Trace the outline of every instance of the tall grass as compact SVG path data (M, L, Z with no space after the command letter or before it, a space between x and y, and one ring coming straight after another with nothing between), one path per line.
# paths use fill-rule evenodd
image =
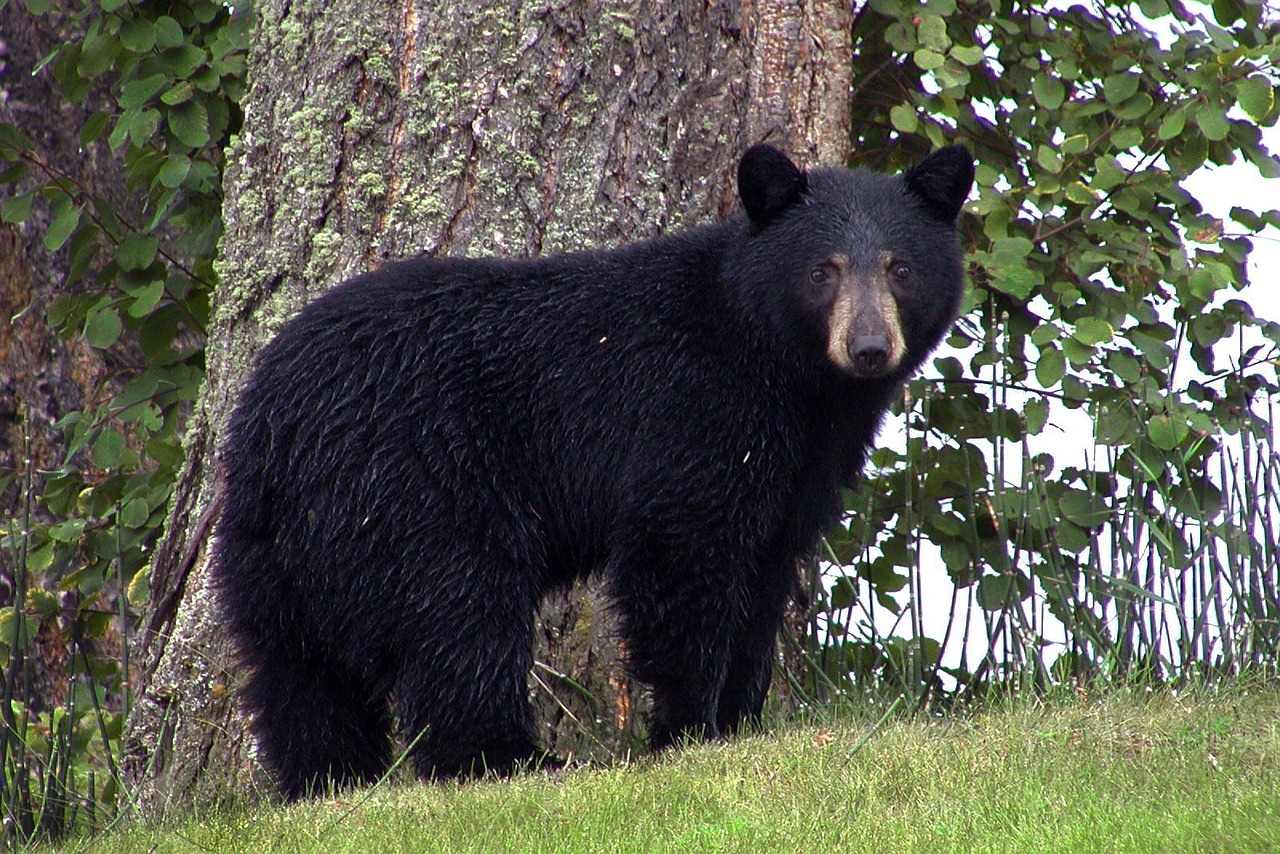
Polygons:
M553 776L535 775L474 785L392 785L286 807L263 805L197 814L168 824L143 823L60 849L121 854L161 851L381 852L462 851L562 852L1205 851L1268 851L1280 844L1280 694L1247 686L1223 691L1120 691L1100 698L1071 695L1056 701L994 703L985 713L939 717L898 714L876 724L869 715L833 716L766 736L697 747L612 768L581 768Z
M18 511L6 520L0 543L10 564L15 606L0 611L0 806L4 847L12 848L37 838L54 838L69 831L92 831L102 828L116 815L121 782L116 760L128 699L127 680L130 613L120 577L114 591L102 598L78 596L76 592L50 588L29 568L37 499L29 433L24 436L23 463L18 480ZM119 628L106 643L98 643L93 636L107 633L112 616L119 616ZM103 601L118 603L109 610L101 609Z

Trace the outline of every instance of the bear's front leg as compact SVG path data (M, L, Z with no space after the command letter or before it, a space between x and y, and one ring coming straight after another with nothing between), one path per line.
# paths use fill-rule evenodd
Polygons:
M765 565L765 570L748 585L750 603L744 625L733 634L733 654L717 709L717 722L722 735L732 735L744 727L751 728L760 726L763 706L770 685L776 658L776 642L787 604L794 590L797 559L789 556Z
M733 634L741 625L744 602L740 581L729 571L716 569L740 564L713 557L700 548L695 556L671 549L669 540L661 546L647 549L640 559L617 568L612 585L615 604L621 616L627 647L628 669L634 677L652 687L654 707L649 730L651 747L658 750L686 737L700 740L717 738L723 735L716 715L733 655Z

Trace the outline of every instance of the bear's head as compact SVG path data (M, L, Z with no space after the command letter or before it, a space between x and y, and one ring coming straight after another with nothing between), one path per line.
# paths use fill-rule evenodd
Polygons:
M959 144L941 148L899 175L885 175L861 169L800 169L779 150L763 144L748 149L738 167L739 194L748 218L743 249L730 263L732 276L751 291L752 302L763 303L785 341L829 363L845 375L862 379L901 378L915 370L954 322L963 291L964 268L955 222L973 182L974 166L970 153Z

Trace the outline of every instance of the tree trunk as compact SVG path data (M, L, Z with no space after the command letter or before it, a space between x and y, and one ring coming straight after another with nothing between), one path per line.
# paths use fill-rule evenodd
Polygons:
M631 240L714 220L733 210L735 157L748 145L766 138L786 147L802 162L844 162L848 141L849 25L847 4L806 2L518 3L278 0L262 3L249 65L244 127L229 156L216 310L210 333L206 385L185 439L189 458L177 484L167 531L153 561L144 650L146 669L126 735L126 772L145 810L243 788L256 774L250 742L233 698L238 677L206 580L206 546L219 501L217 441L257 350L301 305L335 283L392 258L417 254L522 256ZM544 608L531 686L549 747L565 756L606 755L633 744L643 703L619 665L610 616L598 590L588 587Z

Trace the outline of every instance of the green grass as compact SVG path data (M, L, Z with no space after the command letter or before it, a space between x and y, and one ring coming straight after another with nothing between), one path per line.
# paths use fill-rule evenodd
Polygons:
M687 750L618 767L459 786L400 785L286 808L263 806L193 817L167 825L143 824L60 847L60 851L145 852L187 851L248 852L620 851L657 852L1136 851L1280 851L1280 690L1255 688L1226 694L1116 693L1100 700L1012 701L1002 708L943 719L903 716L869 734L871 723L832 723Z

